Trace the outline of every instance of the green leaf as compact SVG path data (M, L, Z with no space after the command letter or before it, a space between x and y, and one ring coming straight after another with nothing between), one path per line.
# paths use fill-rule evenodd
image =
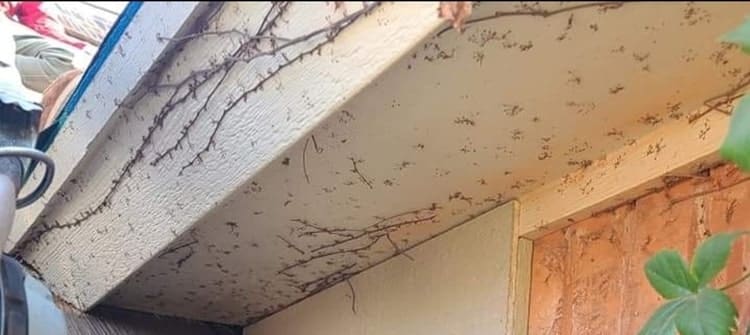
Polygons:
M750 171L750 98L746 96L741 99L738 105L733 111L731 119L728 133L720 149L721 156L725 159L732 161L745 171Z
M750 53L750 20L747 20L734 30L724 35L721 39L722 41L739 45L744 53Z
M681 335L730 335L735 331L737 312L736 307L727 295L721 291L708 287L700 290L700 292L696 295L680 298L685 301L676 312L675 323L677 328Z
M640 331L638 335L675 335L676 331L675 318L677 313L685 302L685 299L677 299L668 302L660 307L651 317Z
M698 281L698 288L703 287L709 283L726 265L732 244L736 238L743 233L720 233L714 235L705 241L696 249L696 253L692 260L691 269L692 273Z
M694 276L688 270L686 263L680 255L675 250L667 250L659 252L646 262L645 269L646 275L652 286L659 294L665 298L670 299L692 294L697 292L698 283Z

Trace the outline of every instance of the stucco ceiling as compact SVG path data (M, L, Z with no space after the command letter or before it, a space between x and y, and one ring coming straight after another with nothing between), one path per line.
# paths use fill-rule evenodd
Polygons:
M610 150L621 147L666 122L688 122L687 113L730 86L747 73L747 61L737 50L718 43L716 38L739 23L750 10L750 4L629 3L619 8L584 8L548 17L508 16L472 25L462 34L452 30L425 41L257 175L252 182L219 206L202 222L128 280L105 303L141 310L243 325L289 305L332 284L393 256L406 248L464 222L520 194L585 166ZM498 10L517 10L521 4L479 4L472 17L488 16ZM570 6L553 2L548 9Z

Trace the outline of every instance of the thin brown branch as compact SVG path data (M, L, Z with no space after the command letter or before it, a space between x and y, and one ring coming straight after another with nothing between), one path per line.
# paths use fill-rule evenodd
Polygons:
M691 115L688 119L688 123L693 123L713 111L717 111L727 115L731 115L731 112L722 109L719 107L729 106L732 102L741 97L744 96L744 92L747 87L750 86L750 71L741 78L737 84L733 86L728 90L715 96L709 98L704 101L704 106L708 107L708 109L697 114Z
M371 189L373 189L373 187L372 182L367 179L361 172L358 167L358 162L362 162L357 160L352 157L348 158L351 160L353 167L350 171L358 175L359 179Z
M303 255L307 254L306 253L298 247L283 237L279 235L277 235L277 239L278 238L287 244L287 248L289 248L294 250Z
M407 258L412 261L416 261L413 258L404 251L403 252L400 248L391 237L390 234L386 234L385 236L392 246L394 250L394 256L401 255L405 256Z
M296 218L289 220L300 224L307 228L312 229L312 231L308 231L300 233L298 237L309 236L315 236L323 233L343 237L352 237L354 232L358 232L358 230L351 229L345 228L328 228L319 226L311 223L308 220Z
M327 249L335 247L345 243L351 242L367 236L374 235L382 237L384 235L375 234L385 232L396 230L404 226L418 224L426 221L430 221L436 217L436 215L432 215L432 216L410 220L406 220L392 225L388 225L380 227L369 228L354 236L341 240L335 241L332 243L323 245L316 248L311 251L314 252L318 252Z
M166 250L157 257L161 258L165 256L176 252L182 249L190 247L200 242L197 240L192 240L194 241L187 242L178 246L173 247Z
M727 115L731 115L731 112L722 109L719 107L727 106L731 104L735 100L745 95L744 93L736 95L727 97L725 101L721 101L717 103L711 103L705 102L704 105L707 109L699 113L692 115L688 118L688 123L693 123L713 111L717 111L723 114Z
M177 268L181 268L183 264L195 254L195 250L191 247L188 249L189 251L187 254L176 261Z
M202 114L208 111L208 106L215 94L224 82L237 62L231 62L218 65L211 68L200 71L192 72L190 76L178 84L183 85L191 80L197 80L196 77L203 76L203 80L199 83L194 84L193 92L205 83L209 81L219 70L224 70L224 74L214 86L204 100L203 98L203 103L183 127L178 138L174 144L161 153L157 153L157 157L150 163L153 167L166 157L171 157L173 152L181 148L183 143L187 138L190 131ZM289 3L279 3L274 5L266 14L266 16L258 31L257 35L270 33L270 28L275 26L277 20L284 12ZM250 40L246 41L237 49L233 52L233 56L238 57L245 53L249 49L257 47L258 40ZM268 21L272 12L276 12L275 16ZM278 11L273 10L278 7Z
M368 227L373 227L378 226L385 222L401 217L410 215L414 215L416 216L423 212L431 213L441 208L436 203L432 203L430 207L421 208L419 209L406 211L399 213L386 217L382 217L376 216L377 222Z
M355 316L357 314L356 309L356 293L354 288L349 277L348 279L347 277L346 282L350 290L351 296L351 306L352 312Z
M294 264L285 267L276 273L282 274L292 269L297 267L306 265L314 261L336 255L349 254L358 254L363 251L369 250L371 248L380 241L383 236L370 237L370 242L362 246L356 248L348 249L344 249L344 248L327 252L318 253L313 255L306 259L298 261Z
M259 27L258 31L255 35L260 35L266 30L270 29L272 24L274 25L277 17L281 15L288 5L288 2L276 2L272 4L272 8L268 11L266 13ZM278 9L276 16L276 18L271 19L271 14L274 13L274 9Z
M729 284L725 285L725 286L720 288L721 291L725 291L741 283L747 279L750 278L750 272L748 272L736 280Z
M305 142L303 149L302 156L302 162L303 172L306 180L308 184L310 184L310 180L309 175L307 171L306 156L307 148L310 141L310 137Z
M307 169L307 163L306 159L307 149L310 141L312 140L315 152L319 154L323 152L323 149L319 147L316 140L314 135L311 135L311 137L307 138L304 145L302 155L302 162L303 172L306 180L309 185L310 183L310 178Z
M250 41L272 40L281 41L289 41L289 39L281 37L273 36L255 35L251 35L246 32L241 31L237 29L229 29L231 30L207 31L194 33L172 38L159 36L158 39L161 41L180 41L191 40L197 38L208 36L221 36L234 34L242 36L245 40Z
M323 151L323 149L318 146L316 139L314 135L311 135L311 137L313 144L314 149L317 154L321 154Z
M203 113L208 111L208 105L217 91L224 81L227 78L231 68L226 68L223 75L212 89L204 100L202 104L198 109L183 127L178 138L174 144L166 149L162 153L157 153L155 159L150 164L155 167L160 161L167 157L172 157L172 153L182 147L183 142L187 139L189 132Z
M118 176L112 180L111 185L99 203L77 215L72 221L64 223L57 222L53 225L44 225L39 229L35 229L31 236L20 243L17 247L21 251L31 243L36 243L41 240L43 236L51 231L76 227L93 217L103 212L111 203L114 195L130 174L134 166L144 158L144 151L152 142L153 137L157 130L162 128L163 122L177 107L195 95L195 91L222 69L233 66L235 63L224 63L219 65L213 65L209 68L193 72L181 81L175 84L164 84L152 86L149 90L154 91L160 88L174 88L170 96L154 118L152 124L147 130L140 145L134 152L133 156L125 162ZM288 2L280 2L274 4L261 25L257 35L265 34L277 25L277 21L281 18L288 6ZM165 56L158 61L159 67L153 73L157 76L164 76L166 72L166 66L177 54L180 45L187 41L181 41ZM240 45L233 55L239 56L256 45L260 41L254 40ZM271 12L275 12L275 16L270 16ZM145 93L136 100L139 101Z
M334 283L344 280L358 273L359 271L347 272L356 266L356 263L352 263L343 266L342 268L334 272L327 275L302 284L298 286L298 289L303 292L308 292L313 293L318 292L323 289L328 287ZM309 291L308 290L311 286L313 289Z
M304 57L319 52L321 47L331 42L341 31L352 23L358 18L369 13L369 12L379 5L377 3L363 5L363 8L333 23L327 27L315 30L311 32L290 40L268 51L264 51L253 53L248 56L237 55L229 56L221 63L217 66L224 66L230 64L234 64L238 61L250 62L261 57L277 55L283 50L294 45L307 41L315 37L325 34L325 38L323 42L318 43L310 49L299 54L293 58L289 58L282 54L286 62L278 65L276 69L267 71L266 76L258 81L253 87L247 90L220 112L219 118L213 121L213 129L210 134L208 139L202 149L197 152L180 170L179 174L181 174L188 168L202 161L203 157L215 144L217 134L228 114L241 102L247 100L248 96L262 89L264 84L286 67L300 60Z
M181 88L189 82L193 81L204 75L204 82L211 78L222 68L231 68L234 64L229 62L225 62L220 64L212 64L209 68L193 71L179 82L175 83L167 83L155 85L151 87L152 89L171 88ZM288 9L289 2L275 2L266 14L256 34L259 36L268 33L272 34L271 29L277 26L279 20ZM255 48L259 40L252 40L243 42L231 55L238 57L250 49ZM196 86L202 85L202 82Z
M627 2L621 2L608 2L586 3L560 8L555 10L537 9L525 9L513 11L496 11L494 14L486 16L468 20L464 24L464 29L473 24L505 17L518 16L528 16L545 18L564 13L587 8L616 9L621 7ZM437 33L438 37L447 32L454 29L452 25L443 29Z
M264 84L285 68L307 56L316 53L323 46L331 42L341 30L350 24L357 18L371 11L377 5L369 5L358 12L338 21L327 28L317 30L318 33L305 34L304 36L313 36L318 35L322 32L329 32L326 39L322 42L317 44L307 51L301 53L276 67L276 69L267 72L267 76L258 81L254 86L246 91L228 105L220 114L219 119L214 121L214 127L204 147L190 160L180 169L180 175L189 167L193 166L202 160L202 155L208 152L211 147L215 145L215 138L227 115L241 102L246 101L248 96L262 89ZM292 44L296 44L309 38L308 37L303 39L297 38L275 49L274 54ZM248 61L267 54L270 55L270 52L260 52L243 61ZM230 56L230 61L233 61Z
M253 87L245 92L237 99L232 102L223 110L222 110L218 119L213 121L214 126L210 134L208 139L202 149L197 153L184 165L180 169L179 175L182 175L186 169L202 161L202 155L208 153L211 147L215 145L215 140L219 130L225 119L228 116L229 112L241 102L246 100L248 96L262 89L264 84L283 69L291 64L296 60L301 59L304 54L301 54L289 63L279 65L275 70L269 72L267 77L263 78Z
M196 235L196 231L191 229L189 233L191 240L187 242L174 247L169 248L159 255L158 257L161 258L167 255L176 253L181 250L186 249L189 251L175 262L178 268L179 268L189 259L195 254L195 250L193 246L199 243L199 239Z
M278 54L285 49L318 36L325 34L329 39L336 36L343 29L352 23L360 17L367 14L379 5L379 3L373 3L365 4L363 8L330 24L328 27L321 28L295 38L288 39L286 42L271 50L258 53L248 57L234 57L230 56L225 59L228 61L240 61L249 62L261 57L274 56Z
M750 176L739 179L729 184L720 186L712 189L698 192L685 196L677 198L672 199L670 203L670 207L682 202L699 197L726 190L734 187L744 183L750 180Z

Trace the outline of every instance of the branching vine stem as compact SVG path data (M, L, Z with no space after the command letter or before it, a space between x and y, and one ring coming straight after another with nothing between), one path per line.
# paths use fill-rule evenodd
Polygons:
M76 215L67 222L46 225L35 230L30 237L20 244L20 249L25 249L28 243L39 241L47 233L54 230L76 227L93 217L102 213L112 204L114 196L135 168L145 158L147 147L151 146L157 132L176 108L197 96L196 91L211 80L216 83L202 105L183 127L176 142L164 152L156 153L156 157L150 164L155 165L178 149L188 136L188 132L197 122L200 115L209 110L208 105L218 87L223 83L232 67L239 61L247 62L265 56L276 56L281 51L294 45L303 43L313 38L323 35L323 40L316 42L307 50L302 50L294 57L288 57L281 52L284 61L268 71L250 88L219 111L219 116L210 122L213 128L205 144L187 163L180 168L180 175L187 168L201 161L204 155L214 146L217 134L227 116L231 110L250 95L263 89L263 85L283 69L307 56L319 53L323 46L333 41L340 32L359 18L368 14L380 4L376 2L367 2L358 10L324 27L295 38L275 37L270 31L289 6L289 2L278 2L273 5L266 15L257 33L253 36L239 30L205 31L205 25L201 26L202 31L194 32L175 38L160 38L178 43L173 50L181 50L180 46L200 36L211 35L239 34L245 37L244 41L233 53L217 63L212 63L208 68L192 71L183 79L175 83L155 84L148 89L158 96L158 89L167 88L172 90L163 106L157 111L140 144L135 148L134 153L124 164L112 181L110 187L98 202ZM158 62L163 65L154 76L163 77L169 67L165 66L176 58L177 52L172 52L166 57ZM261 51L258 42L269 41L271 50ZM214 81L215 76L223 71L223 76Z
M247 40L268 40L285 41L289 41L290 39L282 37L261 35L251 35L245 32L241 31L237 29L229 29L231 30L212 31L208 31L189 34L178 37L157 37L161 41L180 41L189 40L200 37L207 36L221 36L225 35L236 34L241 36Z
M741 283L747 279L750 278L750 272L747 273L738 279L733 282L728 284L721 288L720 289L721 291L725 291Z
M619 0L614 2L600 2L579 4L565 7L553 10L539 9L530 8L512 11L497 11L493 14L468 20L465 22L464 27L467 27L473 24L490 20L498 19L503 17L518 16L531 16L545 18L555 15L577 10L587 8L616 9L627 3ZM438 37L447 32L454 29L451 25L436 33Z

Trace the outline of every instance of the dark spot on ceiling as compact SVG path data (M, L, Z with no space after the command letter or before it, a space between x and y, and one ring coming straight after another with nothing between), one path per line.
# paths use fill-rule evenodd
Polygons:
M624 86L620 84L618 84L615 86L610 88L609 91L610 94L616 94L623 90L624 90Z
M455 124L471 126L475 126L475 121L464 116L463 116L455 119L454 122Z

